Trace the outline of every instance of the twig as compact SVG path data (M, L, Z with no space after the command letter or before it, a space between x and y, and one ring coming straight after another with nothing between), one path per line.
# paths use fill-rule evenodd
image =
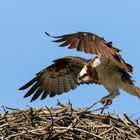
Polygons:
M98 135L101 136L113 130L115 128L113 127L109 128L109 129L105 131Z
M123 113L124 117L132 124L139 128L140 130L140 126L135 124L134 121L131 120L126 113Z
M51 125L51 132L52 132L54 124L53 116L50 110L47 106L45 106L49 112L50 114L52 124ZM50 130L50 129L49 128L49 130Z
M103 114L104 110L109 107L110 103L109 105L109 102L106 102L104 106L101 108L101 112L99 113Z
M128 125L126 121L124 121L124 120L119 114L118 116L123 123L137 136L135 137L139 137L139 135Z
M69 129L66 127L54 127L54 129L56 129L60 130L58 129L62 130L60 129L66 130L77 131L89 134L100 139L102 139L102 137L93 133L89 132L88 131L76 128L69 128Z

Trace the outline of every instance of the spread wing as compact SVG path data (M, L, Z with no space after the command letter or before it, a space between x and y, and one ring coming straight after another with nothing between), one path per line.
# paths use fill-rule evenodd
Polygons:
M132 66L131 66L124 61L121 57L119 53L120 51L119 49L112 46L112 42L108 42L103 39L105 38L100 37L95 34L87 32L78 32L76 33L63 35L61 36L51 36L52 37L57 39L53 41L56 42L62 43L58 46L63 47L68 46L69 49L76 49L78 51L82 51L86 53L99 55L100 54L105 57L108 58L113 61L116 65L122 69L124 69L128 72L132 72ZM49 36L50 36L48 33L45 33Z
M65 57L63 58L58 59L52 62L54 62L55 63L42 70L41 72L37 73L35 78L34 78L19 89L19 90L23 90L29 87L31 87L24 97L27 97L33 94L33 96L31 100L32 101L36 100L40 95L42 100L43 99L47 97L48 94L51 97L62 94L62 93L67 92L72 89L72 90L76 88L77 86L77 77L84 65L88 60L78 57Z

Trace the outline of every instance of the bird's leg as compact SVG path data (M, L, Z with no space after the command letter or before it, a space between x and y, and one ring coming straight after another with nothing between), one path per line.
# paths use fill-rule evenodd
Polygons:
M115 92L117 91L114 91L112 92L108 95L102 98L100 101L102 104L111 105L112 104L112 100L117 96L119 95L119 91Z

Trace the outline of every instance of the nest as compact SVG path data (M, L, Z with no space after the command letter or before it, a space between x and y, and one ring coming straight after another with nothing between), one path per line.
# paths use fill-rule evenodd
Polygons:
M77 109L73 108L71 104L65 105L59 102L56 106L52 108L44 107L40 109L28 108L30 109L25 110L6 108L4 108L5 113L0 115L0 140L17 140L21 139L26 140L63 140L101 140L136 140L140 139L140 125L130 119L125 113L123 117L119 115L114 114L103 114L104 108L96 109L91 111L91 107L84 109ZM97 110L101 110L102 113L96 113Z

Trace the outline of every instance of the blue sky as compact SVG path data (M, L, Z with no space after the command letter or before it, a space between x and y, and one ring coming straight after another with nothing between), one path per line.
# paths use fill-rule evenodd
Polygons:
M76 55L87 58L91 58L93 56L63 48L56 47L59 44L52 43L50 38L43 33L46 31L53 35L60 35L80 31L86 31L93 32L103 37L109 41L113 41L113 45L122 50L122 56L126 61L134 66L133 79L136 80L136 85L140 85L140 74L139 76L140 67L139 63L140 51L139 43L140 37L140 1L136 0L132 1L128 0L119 0L115 1L109 0L105 1L99 0L87 0L89 1L73 0L68 1L64 0L55 1L57 0L44 0L38 1L30 0L14 0L10 1L6 0L0 2L0 63L1 67L0 72L0 89L1 93L0 100L0 106L4 105L10 107L25 109L27 105L39 108L45 106L52 106L56 104L58 98L62 103L67 103L69 98L75 107L86 107L97 101L104 96L108 94L106 90L101 86L94 85L86 86L80 86L75 90L68 93L41 101L40 100L30 103L30 98L22 99L26 91L18 91L18 88L31 79L36 73L52 63L52 61L58 58L69 55L70 56ZM138 113L140 117L140 100L137 98L130 95L125 92L121 91L121 95L117 98L106 112L114 112L121 113L126 112L130 115Z

